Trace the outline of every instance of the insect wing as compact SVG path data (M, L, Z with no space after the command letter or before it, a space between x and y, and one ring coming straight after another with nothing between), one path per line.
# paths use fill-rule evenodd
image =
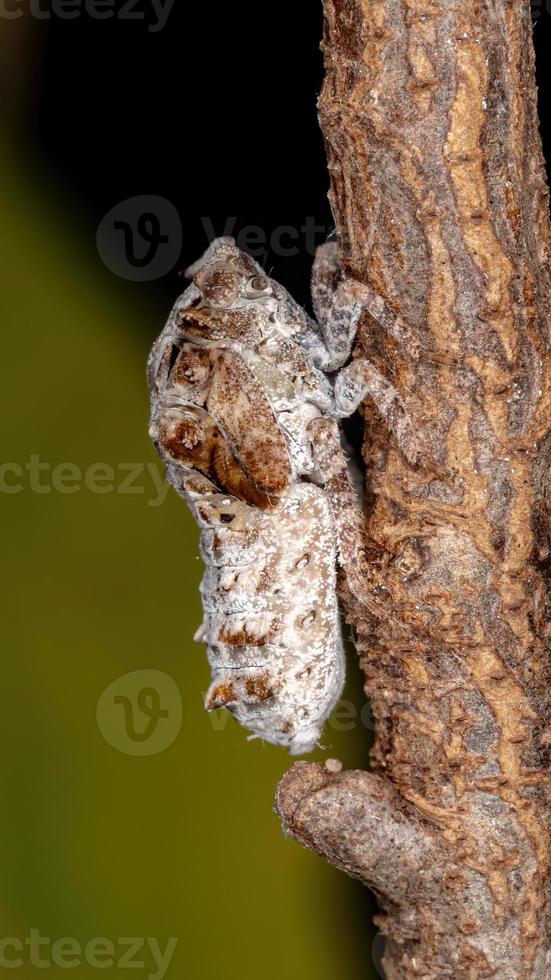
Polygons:
M275 506L280 495L290 483L292 475L287 446L270 404L257 380L239 355L224 352L219 355L207 401L208 411L217 422L256 488L271 498Z

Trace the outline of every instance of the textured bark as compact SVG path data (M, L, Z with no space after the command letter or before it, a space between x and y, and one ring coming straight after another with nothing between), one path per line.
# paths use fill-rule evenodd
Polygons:
M380 925L389 940L384 964L389 978L550 978L551 972L549 713L551 691L548 612L550 397L548 372L550 288L548 199L538 127L529 0L326 0L326 79L320 105L331 178L331 199L344 271L369 286L380 298L380 316L364 315L355 354L368 357L399 394L425 451L417 464L406 459L374 399L364 405L369 588L388 613L383 618L349 606L377 728L372 774L328 772L308 763L298 763L279 786L278 807L288 832L376 890L381 905Z

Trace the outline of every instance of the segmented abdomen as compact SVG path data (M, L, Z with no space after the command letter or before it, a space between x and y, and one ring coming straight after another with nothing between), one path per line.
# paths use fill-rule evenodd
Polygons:
M202 530L202 552L206 567L202 590L205 619L200 638L206 642L214 680L207 696L207 709L228 708L254 735L289 748L295 754L311 751L320 737L322 726L341 693L344 675L344 662L336 590L336 539L330 507L323 490L308 482L288 488L275 509L264 512L218 493L193 500L192 507Z

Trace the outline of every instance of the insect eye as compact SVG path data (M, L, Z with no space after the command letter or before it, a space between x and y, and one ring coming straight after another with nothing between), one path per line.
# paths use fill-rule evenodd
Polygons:
M247 290L250 296L264 293L269 289L269 282L268 278L260 275L257 275L248 281Z

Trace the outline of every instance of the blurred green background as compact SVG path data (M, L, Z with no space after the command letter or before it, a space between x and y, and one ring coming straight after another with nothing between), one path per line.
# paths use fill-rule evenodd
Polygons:
M299 977L303 980L356 980L372 976L368 896L360 886L283 836L272 808L276 783L291 763L285 751L253 741L226 715L206 716L201 703L210 679L204 649L191 640L200 621L198 533L185 504L171 492L158 501L162 471L147 436L148 400L144 375L147 352L168 311L155 295L147 307L92 256L93 243L82 238L79 215L53 178L20 147L17 126L43 42L8 23L0 26L8 89L0 164L2 359L1 463L3 652L0 744L3 803L0 812L0 937L24 941L34 928L51 941L39 953L51 962L53 941L68 936L83 946L94 937L106 937L115 946L115 962L124 954L121 937L154 937L163 951L171 936L179 940L165 976L200 980ZM103 736L95 714L100 696L115 680L136 671L163 671L173 683L165 692L171 745L154 755L126 755L122 703L100 721L111 741ZM351 666L345 704L326 731L326 749L315 757L338 756L347 767L366 766L369 731L350 717L362 707L361 678ZM24 960L16 975L34 977L30 948L3 947L2 956ZM136 952L134 976L159 976L150 948ZM98 970L82 961L72 971L79 977L96 977ZM129 463L136 468L130 493L121 484ZM148 723L136 709L131 720L139 730ZM124 964L116 962L101 974L116 977ZM65 976L68 969L52 965L48 976ZM69 947L64 960L79 963L78 954ZM119 688L131 695L131 678Z

